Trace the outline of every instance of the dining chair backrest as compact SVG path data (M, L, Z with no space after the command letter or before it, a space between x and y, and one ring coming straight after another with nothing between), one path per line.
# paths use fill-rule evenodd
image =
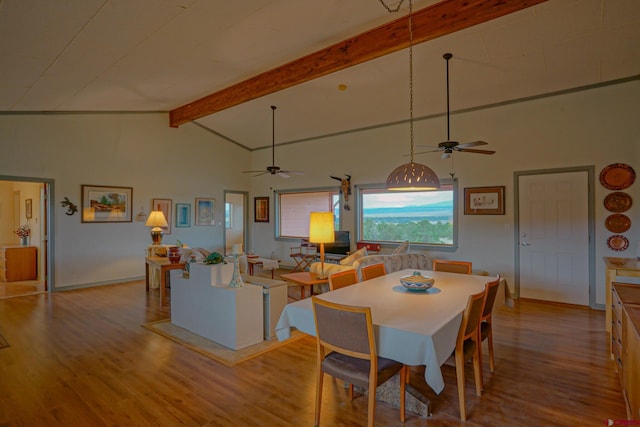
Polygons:
M349 383L349 395L353 399L353 386L356 385L369 390L368 403L367 426L374 427L375 402L377 387L399 373L400 383L400 418L403 423L405 419L405 389L407 373L406 368L402 363L377 356L376 344L371 312L371 308L333 303L312 295L312 303L316 330L317 354L315 425L319 427L322 401L323 377L325 373Z
M433 259L433 271L449 272L453 273L466 274L471 274L472 270L472 262L462 261L449 260L445 260Z
M501 278L499 274L495 281L489 282L485 284L485 296L484 303L481 316L480 321L484 321L491 317L491 315L494 305L498 291Z
M358 278L356 270L347 270L335 273L329 276L329 287L331 291L354 284L358 282Z
M370 307L351 306L329 302L316 297L312 298L319 353L326 354L320 347L362 359L370 360L376 356L376 350L371 311Z
M363 280L367 280L372 279L376 277L382 276L387 274L386 272L385 263L375 263L377 264L372 264L361 268L361 272Z
M465 365L468 360L473 359L474 375L477 395L481 396L482 385L480 353L479 322L484 302L485 292L483 291L469 296L467 302L459 329L453 357L455 361L459 403L460 416L462 421L466 421L465 390Z
M458 334L457 345L463 345L467 339L477 340L479 324L482 313L484 301L485 293L483 290L482 292L475 294L469 296L467 302Z
M492 324L492 312L499 288L501 278L499 274L494 281L485 284L485 297L481 316L479 322L480 345L486 339L488 343L489 364L491 373L495 371L495 367ZM481 362L481 381L484 382ZM482 363L482 350L480 346L480 360Z

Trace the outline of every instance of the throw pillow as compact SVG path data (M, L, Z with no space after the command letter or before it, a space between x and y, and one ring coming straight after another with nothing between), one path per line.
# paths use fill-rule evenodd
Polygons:
M394 250L392 253L392 255L403 254L408 252L409 248L409 241L407 240L394 249Z
M367 250L365 246L357 251L343 259L340 262L341 265L349 266L351 265L357 260L362 257L367 255Z

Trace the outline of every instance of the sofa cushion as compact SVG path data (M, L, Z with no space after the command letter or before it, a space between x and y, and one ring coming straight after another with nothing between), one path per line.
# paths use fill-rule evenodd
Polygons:
M392 255L403 254L408 252L409 250L409 246L410 244L408 240L407 240L401 244L393 250Z
M364 256L367 256L367 248L363 247L340 261L340 265L342 265L351 266L355 261Z

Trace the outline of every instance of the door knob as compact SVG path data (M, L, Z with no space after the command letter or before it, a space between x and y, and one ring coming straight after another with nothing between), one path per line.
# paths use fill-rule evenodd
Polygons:
M520 244L523 246L530 246L531 244L525 241L524 241Z

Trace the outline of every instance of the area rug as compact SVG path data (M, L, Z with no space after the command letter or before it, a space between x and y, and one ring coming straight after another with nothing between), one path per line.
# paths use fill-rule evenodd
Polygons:
M5 338L0 334L0 349L6 348L9 347L9 344Z
M163 320L142 325L144 327L150 330L174 341L201 354L230 367L258 356L272 350L288 344L306 336L306 335L296 330L292 330L291 338L284 341L279 341L275 337L270 340L264 340L263 342L238 350L233 350L171 323L169 319Z

